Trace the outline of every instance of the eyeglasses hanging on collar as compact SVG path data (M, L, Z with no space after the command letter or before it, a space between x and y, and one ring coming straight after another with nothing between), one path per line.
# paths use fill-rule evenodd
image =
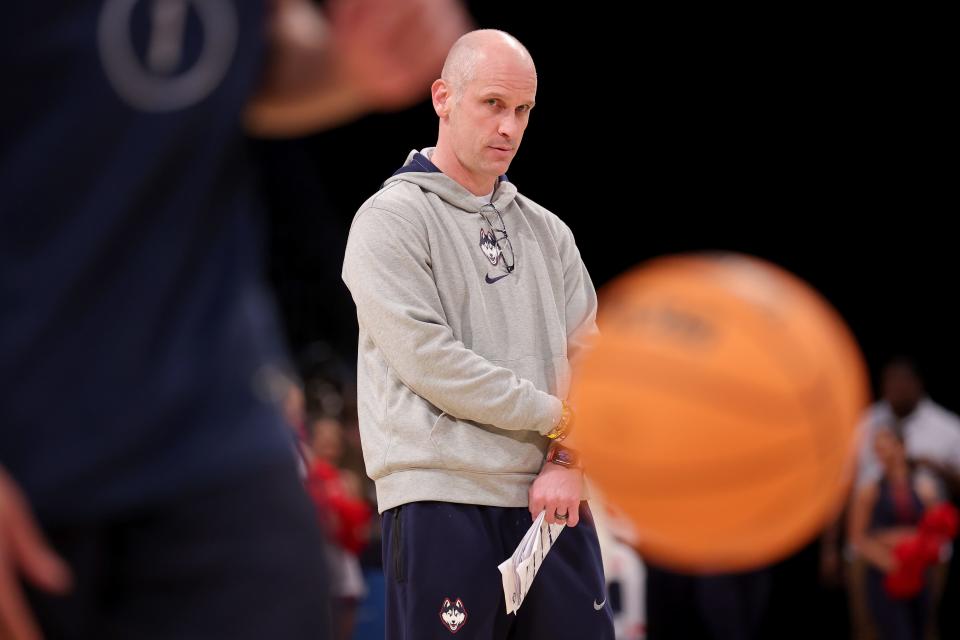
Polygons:
M500 250L506 270L508 274L513 272L515 265L515 254L501 213L492 202L482 206L479 212L494 235L494 241ZM493 224L492 216L495 213L500 225L499 228Z

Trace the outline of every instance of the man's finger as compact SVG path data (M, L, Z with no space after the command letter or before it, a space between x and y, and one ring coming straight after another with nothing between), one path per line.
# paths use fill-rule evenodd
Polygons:
M546 515L545 520L550 524L561 524L565 523L565 520L556 518L557 515L563 516L566 509L565 507L558 503L551 504L553 505L548 504L546 510Z
M71 580L70 571L66 565L51 548L44 535L35 521L29 506L9 477L4 474L0 478L0 491L2 491L2 518L0 534L4 557L0 559L0 566L6 567L12 576L22 572L27 580L39 588L56 593L62 593L69 589Z
M529 499L529 508L533 522L539 516L540 512L545 510L545 506L542 499L531 497Z
M578 505L574 504L569 507L567 523L566 522L567 526L574 527L578 525L579 519L579 512Z
M14 569L9 556L0 557L0 636L6 640L41 640L40 632L27 605Z

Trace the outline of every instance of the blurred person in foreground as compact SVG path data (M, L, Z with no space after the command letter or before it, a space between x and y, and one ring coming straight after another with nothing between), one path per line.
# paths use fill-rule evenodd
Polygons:
M289 437L271 390L286 364L270 297L261 278L261 209L243 135L290 136L327 128L371 110L398 108L415 102L467 21L458 5L444 0L347 0L328 3L326 17L306 0L137 0L59 1L6 6L0 32L8 95L0 109L5 130L0 141L0 636L70 638L323 638L328 614L316 599L327 587L316 519L296 474Z

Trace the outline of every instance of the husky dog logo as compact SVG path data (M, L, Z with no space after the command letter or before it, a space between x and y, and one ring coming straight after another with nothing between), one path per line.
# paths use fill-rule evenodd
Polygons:
M450 599L446 598L443 603L440 613L440 617L443 623L452 633L456 633L465 624L467 617L467 613L463 604L459 597L452 605Z
M487 231L481 228L480 233L480 246L483 252L490 261L492 265L496 266L499 262L501 255L501 250L498 245L493 231Z

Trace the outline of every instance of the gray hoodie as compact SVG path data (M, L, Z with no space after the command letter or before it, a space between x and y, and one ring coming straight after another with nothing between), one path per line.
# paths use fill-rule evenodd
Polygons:
M428 500L508 507L528 506L528 488L542 467L549 440L544 437L558 422L570 382L570 361L596 333L596 294L568 227L555 215L518 193L513 184L501 177L490 205L482 209L478 198L436 168L428 159L431 149L412 151L403 167L360 207L352 223L342 275L355 301L359 323L358 406L363 453L368 474L376 483L379 512L410 502ZM500 218L510 241L502 239Z

